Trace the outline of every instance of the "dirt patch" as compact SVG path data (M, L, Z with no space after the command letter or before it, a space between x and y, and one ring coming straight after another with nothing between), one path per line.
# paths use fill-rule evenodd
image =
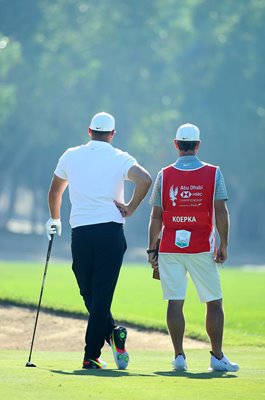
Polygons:
M34 346L34 350L59 351L78 351L83 352L84 342L84 338L86 327L86 320L65 316L59 316L40 311ZM32 334L36 316L36 311L31 309L7 305L0 305L0 349L27 350L30 348ZM127 326L128 332L127 349L138 350L157 350L172 351L172 345L169 335L159 332L138 330ZM208 343L189 339L185 339L185 348L203 348L208 347Z

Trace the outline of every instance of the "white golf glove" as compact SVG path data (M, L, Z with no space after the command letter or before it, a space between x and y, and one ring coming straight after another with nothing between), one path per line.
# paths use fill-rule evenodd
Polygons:
M58 233L58 236L62 236L61 235L62 228L60 219L57 219L49 218L45 225L47 237L48 237L48 240L51 240L51 235L54 234Z

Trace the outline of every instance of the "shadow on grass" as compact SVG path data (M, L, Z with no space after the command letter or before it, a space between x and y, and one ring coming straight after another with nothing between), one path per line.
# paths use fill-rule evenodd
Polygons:
M232 378L236 378L239 376L232 374L226 374L228 373L222 371L218 372L219 371L211 372L207 372L195 373L184 371L157 371L153 374L168 377L180 377L190 379L199 379L203 380L210 379L218 379L223 378L227 379Z
M113 369L84 369L80 369L78 370L69 371L59 370L48 370L52 373L53 373L72 376L72 375L81 376L87 376L108 377L115 378L129 376L148 377L155 376L152 374L144 374L130 373L130 372Z

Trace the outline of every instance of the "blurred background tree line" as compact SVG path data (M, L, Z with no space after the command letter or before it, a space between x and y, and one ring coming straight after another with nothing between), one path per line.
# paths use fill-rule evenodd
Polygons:
M175 161L177 155L172 144L176 129L181 123L190 122L200 126L202 143L199 155L202 160L221 166L227 185L231 218L231 248L232 260L243 262L264 262L263 254L265 215L265 182L264 175L265 125L265 84L264 66L265 56L265 2L261 0L141 0L137 1L123 0L0 0L0 227L2 231L40 233L48 216L47 193L52 175L58 159L65 149L87 142L87 130L92 114L103 110L112 113L116 119L116 133L114 145L132 154L155 177L160 168ZM144 204L125 225L130 247L145 247L150 208L147 197ZM69 200L65 194L63 213L65 239L69 240L70 230L68 224Z

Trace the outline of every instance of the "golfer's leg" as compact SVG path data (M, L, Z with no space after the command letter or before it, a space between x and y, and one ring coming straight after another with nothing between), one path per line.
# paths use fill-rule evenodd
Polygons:
M222 358L222 343L223 335L224 319L224 315L222 305L222 299L207 302L206 321L206 330L210 339L213 353L217 358Z
M183 310L184 300L168 300L167 318L167 322L168 328L171 338L175 352L175 358L180 354L184 355L183 344L183 340L185 328L185 320Z
M95 251L95 262L92 289L92 300L89 322L86 334L86 341L85 354L86 358L98 358L105 341L110 335L115 325L112 317L110 311L113 296L123 259L123 256L126 249L126 243L122 226L119 224L104 224L103 230L98 238L98 245Z
M71 247L73 263L72 264L72 268L76 278L77 283L79 287L80 293L84 300L86 306L89 312L90 305L92 300L92 280L94 264L93 257L93 245L90 239L91 234L88 226L82 226L77 228L72 229L72 238Z
M90 315L92 303L92 292L84 296L83 297L84 302L87 309ZM108 323L108 327L107 331L109 332L113 332L112 331L115 327L116 326L112 315L110 311L109 314ZM108 333L105 338L105 340L109 343L110 336ZM88 330L88 325L87 328Z

